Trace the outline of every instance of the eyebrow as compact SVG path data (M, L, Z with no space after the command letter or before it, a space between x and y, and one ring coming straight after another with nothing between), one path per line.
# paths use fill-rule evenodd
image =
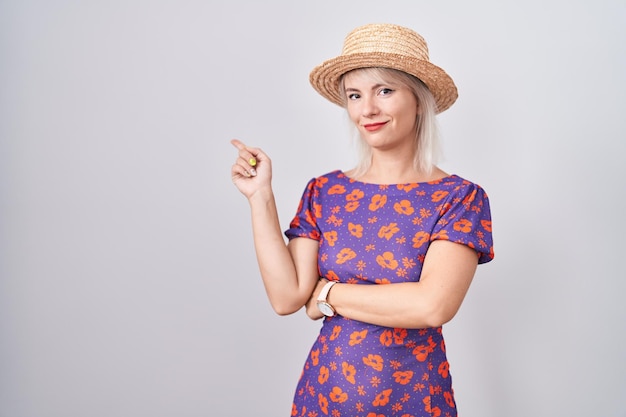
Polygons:
M360 92L360 90L356 88L348 87L346 87L345 90L347 92ZM371 90L375 90L386 85L387 84L381 84L379 83L372 86Z

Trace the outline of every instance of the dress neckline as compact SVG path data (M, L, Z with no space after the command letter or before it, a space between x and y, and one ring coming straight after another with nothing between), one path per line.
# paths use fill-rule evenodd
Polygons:
M341 178L345 179L351 183L360 184L365 186L386 187L402 187L418 185L428 185L437 184L447 180L459 178L456 174L449 174L441 178L429 181L414 182L400 183L378 183L366 182L354 179L348 176L343 170L339 169L340 170L333 171Z

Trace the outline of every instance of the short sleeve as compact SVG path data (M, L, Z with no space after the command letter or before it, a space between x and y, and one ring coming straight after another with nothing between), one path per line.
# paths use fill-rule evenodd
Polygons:
M315 201L319 194L316 184L316 179L312 179L308 183L304 191L298 206L296 214L290 223L289 228L284 232L289 240L298 237L304 237L320 241L320 230L317 224L317 217L316 213L320 212L314 208L318 206Z
M477 251L479 256L478 263L485 263L490 261L494 258L491 215L489 201L487 194L480 186L469 182L464 182L464 184L457 187L449 195L441 207L440 216L431 236L431 241L444 239L470 247Z

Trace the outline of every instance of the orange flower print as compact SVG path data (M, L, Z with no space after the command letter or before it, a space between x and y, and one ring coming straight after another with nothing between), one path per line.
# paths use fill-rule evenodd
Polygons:
M321 218L322 216L322 205L317 203L314 203L313 205L313 209L315 217L317 218Z
M384 365L383 364L383 360L381 356L379 355L370 354L366 357L363 357L363 363L368 366L369 366L378 371L382 371Z
M357 238L361 238L363 234L363 226L359 224L348 223L348 229L351 235L357 237Z
M317 186L322 187L327 183L329 179L326 177L320 177L316 179L316 185L319 185Z
M382 267L394 270L398 267L398 261L394 259L394 256L392 252L385 252L381 255L378 255L376 258L377 263Z
M472 203L475 199L476 194L477 192L477 190L473 190L472 192L463 199L463 203L462 204L467 206L468 205Z
M339 184L337 184L328 189L328 193L329 195L338 194L342 194L346 192L346 190L344 186Z
M347 381L351 383L351 384L355 384L356 382L355 378L356 372L356 368L352 365L346 362L342 362L342 372Z
M404 385L409 384L413 376L413 372L409 370L407 371L398 371L394 372L393 377L395 378L395 382L400 383L398 384Z
M378 237L381 238L385 238L386 240L390 240L393 235L400 231L399 227L396 225L398 224L393 222L389 224L381 226L381 227L378 232Z
M386 417L382 414L376 414L375 412L371 412L369 413L368 413L366 417Z
M341 389L340 387L336 386L334 386L329 396L330 400L337 403L342 403L348 400L348 394Z
M352 212L356 210L360 205L361 204L357 201L352 201L348 203L344 206L344 207L347 212Z
M449 203L445 203L439 207L439 214L442 215L446 214L452 207L453 206Z
M424 209L426 208L421 208L420 211L420 217L422 218L426 218L431 216L431 214L430 210Z
M393 333L394 343L399 345L403 344L404 340L404 339L407 335L407 330L402 328L394 328Z
M407 257L404 257L402 260L403 266L406 268L411 268L415 266L416 266L415 260Z
M408 200L401 200L401 201L394 204L394 209L397 213L405 215L409 215L413 214L415 210L414 209L411 205L411 202Z
M449 237L446 229L444 229L432 235L432 239L435 240L439 239L442 240L449 240Z
M392 392L392 389L387 389L382 392L378 394L375 398L372 403L375 406L384 406L389 402L390 396Z
M455 231L459 231L465 233L469 233L471 230L472 224L469 220L465 219L461 219L453 224L453 227Z
M343 220L335 215L333 214L326 219L326 223L331 224L338 227L339 225L340 227L343 222Z
M392 331L390 330L384 330L381 334L379 338L380 341L383 346L389 346L392 344L393 340Z
M437 345L433 342L432 336L429 336L428 341L428 346L424 345L420 345L415 348L412 353L415 355L417 360L421 362L425 361L429 354L430 353L432 353Z
M330 270L329 270L326 275L325 278L330 281L339 281L339 277L338 276L334 271Z
M413 248L419 248L424 244L429 241L430 237L430 234L424 231L418 231L414 236L412 240L413 244Z
M363 198L364 196L364 192L358 189L354 189L351 193L346 196L346 200L349 201L357 201Z
M328 367L324 366L321 366L320 369L318 377L318 381L320 384L324 384L328 380L330 372Z
M492 222L489 220L481 220L481 224L484 229L488 232L492 232Z
M455 406L455 403L451 392L445 391L443 394L443 396L448 406L449 406L452 408L456 407Z
M338 237L337 232L333 230L334 231L329 231L324 233L323 235L327 242L331 247L335 245L336 242Z
M423 345L419 345L414 349L412 353L414 354L416 358L419 362L423 362L427 359L429 352L429 350L427 346Z
M337 325L333 327L333 331L329 338L331 339L329 340L335 340L339 335L342 329L342 327L338 325Z
M356 265L357 270L362 271L364 270L367 264L362 260L359 260ZM355 280L355 277L351 277L348 281L349 282L355 282L352 280Z
M356 257L356 254L352 249L348 248L343 248L337 255L337 259L336 263L338 264L342 264Z
M417 188L419 185L416 183L410 183L408 184L401 184L397 185L397 189L402 190L406 192L408 192L415 188Z
M437 190L439 191L435 191L431 196L431 200L434 202L438 202L444 198L449 194L449 192L441 190Z
M320 393L318 395L318 404L322 412L326 415L328 415L328 400L325 396Z
M317 349L312 351L311 352L311 359L314 366L317 366L319 363L319 353L320 353L319 349Z
M425 396L422 400L422 401L424 404L424 408L426 412L430 413L431 411L431 397L429 396Z
M381 208L385 205L387 201L387 196L385 195L377 194L373 196L369 205L369 210L371 211L375 211Z
M367 334L368 330L366 329L362 331L357 331L353 332L350 336L349 345L352 346L359 344L364 340Z
M449 373L449 363L448 361L444 361L439 365L438 370L438 372L444 379L448 377Z
M307 222L308 223L314 226L316 225L316 223L314 219L310 210L306 210L305 213L305 218Z

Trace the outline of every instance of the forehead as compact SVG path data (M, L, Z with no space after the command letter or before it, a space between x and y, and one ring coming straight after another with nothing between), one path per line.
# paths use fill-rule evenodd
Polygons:
M363 69L358 69L350 71L343 75L342 80L345 86L364 83L371 84L380 84L399 85L403 84L400 78L394 72L394 71L382 68L365 68Z

